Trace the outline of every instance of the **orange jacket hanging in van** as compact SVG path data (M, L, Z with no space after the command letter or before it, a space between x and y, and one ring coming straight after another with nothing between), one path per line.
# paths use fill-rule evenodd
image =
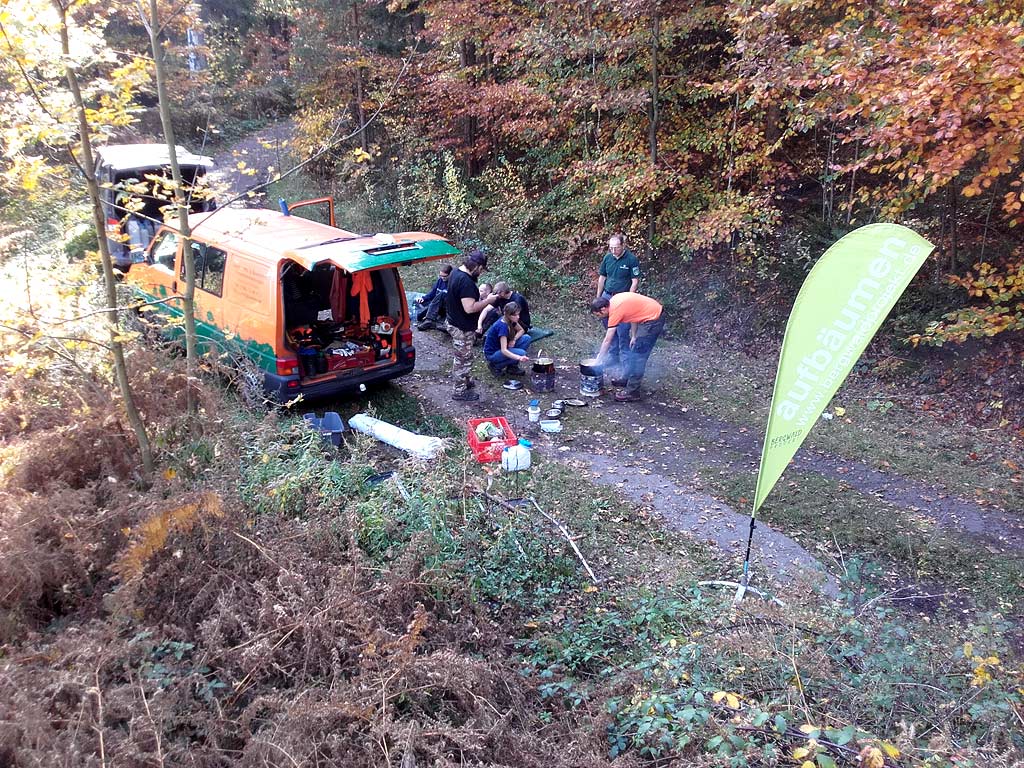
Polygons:
M366 270L361 272L357 272L352 275L352 285L350 293L351 296L359 296L359 302L360 323L364 325L369 325L370 321L369 294L372 289L372 281L370 273Z

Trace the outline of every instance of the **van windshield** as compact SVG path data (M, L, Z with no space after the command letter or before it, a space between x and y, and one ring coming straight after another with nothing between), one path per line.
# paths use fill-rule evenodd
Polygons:
M116 191L116 205L121 216L130 213L152 222L164 221L164 211L173 206L174 190L169 168L158 169L122 171L114 176L112 182ZM181 170L189 201L190 214L212 209L212 196L207 183L205 167L183 166Z

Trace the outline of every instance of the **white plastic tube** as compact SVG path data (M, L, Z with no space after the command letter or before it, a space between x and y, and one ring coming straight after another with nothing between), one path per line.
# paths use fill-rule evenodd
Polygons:
M351 429L367 434L387 444L410 453L417 457L426 459L433 458L443 450L443 442L441 438L416 434L363 413L359 413L351 417L348 422Z

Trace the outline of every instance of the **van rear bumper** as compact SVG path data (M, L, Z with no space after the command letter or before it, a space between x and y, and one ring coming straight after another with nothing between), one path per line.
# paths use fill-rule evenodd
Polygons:
M266 372L264 384L267 395L275 402L286 403L301 394L305 400L319 399L358 391L360 385L364 385L391 380L413 372L415 365L415 359L404 362L398 362L386 368L360 373L352 373L333 379L309 383L305 385L289 386L289 383L300 381L298 376L282 376Z

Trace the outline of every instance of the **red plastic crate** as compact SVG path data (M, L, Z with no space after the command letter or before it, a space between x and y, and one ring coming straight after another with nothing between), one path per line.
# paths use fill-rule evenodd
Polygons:
M502 452L505 447L516 445L518 440L505 417L486 417L484 418L476 418L468 420L468 432L467 437L469 445L477 462L486 463L500 461ZM502 428L505 438L483 442L477 437L475 430L476 426L485 422L493 422Z
M328 366L328 371L346 370L354 368L364 368L374 364L375 360L374 352L371 350L358 353L348 356L343 356L331 354L327 356Z

